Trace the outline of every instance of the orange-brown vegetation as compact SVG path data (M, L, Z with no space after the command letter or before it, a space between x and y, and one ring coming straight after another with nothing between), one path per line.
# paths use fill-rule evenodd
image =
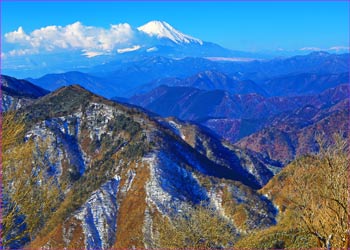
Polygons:
M31 139L26 144L21 141L24 136L24 124L22 118L12 113L6 113L3 118L3 135L2 139L3 161L3 194L5 198L3 213L2 229L3 243L6 247L16 241L20 241L26 237L33 239L43 226L51 214L57 207L60 195L60 190L54 183L55 181L53 177L47 176L46 171L47 167L38 156L45 150L45 141L36 146Z
M135 163L129 165L129 170L134 170L136 174L131 186L129 190L126 194L120 194L117 196L121 198L118 214L116 242L114 247L119 248L136 247L140 248L144 247L143 238L143 232L142 232L146 206L146 193L145 186L147 181L149 177L149 170L147 166L139 163L137 168L135 167ZM125 184L125 178L122 177L121 186Z
M184 248L186 247L208 249L208 248L229 247L233 245L237 238L237 235L233 226L230 221L220 215L213 209L204 205L197 205L179 212L172 216L171 220L167 217L157 217L155 224L158 230L157 234L156 244L158 247L173 248Z
M261 191L261 192L269 196L279 208L279 221L277 225L266 230L261 231L243 238L236 246L261 247L309 247L338 248L349 249L349 225L348 196L349 150L348 139L343 139L345 138L338 134L334 136L333 144L327 143L322 139L318 139L320 148L320 152L316 155L303 157L295 161L286 167L267 184Z
M81 249L84 245L84 241L85 239L82 227L79 220L74 218L70 218L69 220L64 222L58 226L48 234L42 237L37 237L28 247L28 249L37 249L44 246L47 247L61 248L61 249L65 248L72 249Z

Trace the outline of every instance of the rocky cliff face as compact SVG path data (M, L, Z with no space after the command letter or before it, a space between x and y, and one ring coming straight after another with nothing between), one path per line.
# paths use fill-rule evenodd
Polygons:
M70 86L58 90L36 101L28 107L20 110L20 116L24 116L26 128L25 141L32 140L38 145L44 145L45 153L37 156L46 164L48 174L55 177L62 193L62 200L50 217L45 221L39 233L29 247L74 247L97 248L124 247L155 247L159 228L159 220L172 219L173 215L196 205L204 205L214 208L217 215L223 217L236 228L238 234L269 226L275 223L275 211L273 205L268 200L253 189L266 180L255 179L254 171L258 168L253 164L243 165L246 152L240 153L238 148L230 149L204 133L197 136L198 143L194 144L190 137L190 133L180 129L180 134L165 124L176 124L151 117L138 109L111 102L94 95L78 86ZM234 161L222 156L220 150L232 151L231 157L236 157ZM213 149L209 144L215 142ZM222 147L216 151L215 146ZM240 182L245 180L245 185Z

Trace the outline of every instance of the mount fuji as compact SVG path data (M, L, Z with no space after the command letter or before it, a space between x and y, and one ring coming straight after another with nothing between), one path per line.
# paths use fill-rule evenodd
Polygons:
M244 59L255 57L255 54L230 50L222 47L220 45L202 40L183 33L164 21L156 21L151 21L135 29L134 32L136 35L128 47L117 50L117 57L121 57L125 58L139 56L164 56L173 58L196 57L212 57L214 58L227 57L239 59L246 58Z
M199 39L190 36L182 33L171 26L171 25L164 21L151 21L146 24L137 28L140 31L152 37L155 37L159 39L169 39L175 43L178 44L188 44L193 43L203 45L203 41Z
M92 67L99 65L104 65L113 62L120 62L133 61L149 57L160 56L172 58L176 59L188 57L216 58L227 58L237 60L246 60L259 57L257 54L247 52L235 51L221 47L220 45L202 40L183 33L164 21L151 21L138 27L132 27L128 24L122 24L130 29L131 36L122 37L122 44L116 41L112 50L97 50L93 47L89 48L61 49L57 51L43 51L38 54L33 54L24 56L14 56L2 61L2 72L6 74L24 78L29 77L38 77L50 73L59 73L71 71L89 72ZM89 39L95 39L99 47L102 43L97 33L96 37L89 37ZM112 36L113 30L103 30L107 33ZM88 28L80 23L75 23L74 25Z

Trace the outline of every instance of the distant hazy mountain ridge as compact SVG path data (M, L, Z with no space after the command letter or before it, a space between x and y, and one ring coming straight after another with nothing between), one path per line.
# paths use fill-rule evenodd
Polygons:
M289 87L285 89L287 95L315 93L338 84L346 83L346 73L350 67L348 58L349 54L336 55L332 54L320 54L312 53L308 55L281 59L275 59L263 61L239 62L232 62L212 61L203 58L191 57L180 59L158 56L140 56L134 55L132 60L128 59L121 61L117 60L84 70L90 73L71 72L56 74L50 74L37 79L30 79L30 81L50 90L54 90L68 84L80 84L90 90L109 98L116 96L123 97L129 97L135 94L147 92L161 84L188 86L203 88L208 90L216 88L227 90L239 94L255 92L265 95L283 95L282 82ZM292 84L298 80L298 84ZM324 82L322 86L320 81Z

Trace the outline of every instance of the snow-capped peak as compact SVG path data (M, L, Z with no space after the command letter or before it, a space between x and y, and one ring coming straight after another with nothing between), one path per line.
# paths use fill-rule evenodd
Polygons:
M199 43L201 46L203 43L201 40L182 33L174 28L166 22L164 21L151 21L146 24L137 28L138 30L143 32L150 36L155 36L158 38L167 38L178 44L185 43Z

